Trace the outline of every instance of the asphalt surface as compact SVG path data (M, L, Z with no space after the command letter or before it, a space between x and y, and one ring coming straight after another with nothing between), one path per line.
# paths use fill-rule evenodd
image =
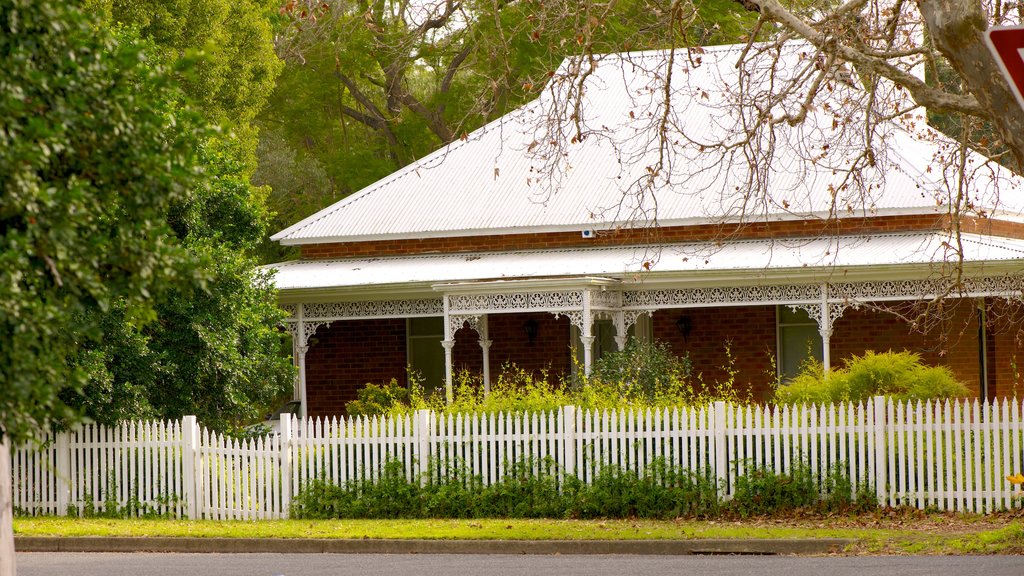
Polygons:
M18 553L18 576L74 575L79 576L186 576L202 574L221 576L385 576L525 576L647 576L689 575L712 576L846 576L1021 576L1024 572L1024 557L1004 556L972 557L854 557L724 556L526 555L479 555L413 554L391 555L367 554L261 554L39 553Z

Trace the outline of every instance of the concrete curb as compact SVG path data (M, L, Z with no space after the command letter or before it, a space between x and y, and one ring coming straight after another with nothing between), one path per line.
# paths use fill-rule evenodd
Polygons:
M327 553L350 554L602 554L647 555L736 554L770 555L779 554L822 554L840 551L855 541L847 539L734 539L650 540L429 540L333 539L201 538L179 537L23 537L15 537L15 549L21 552L123 552L198 553L301 553L306 554Z

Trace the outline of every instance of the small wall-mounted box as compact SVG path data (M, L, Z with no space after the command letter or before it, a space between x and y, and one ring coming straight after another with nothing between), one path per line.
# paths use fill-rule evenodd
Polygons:
M594 238L595 234L594 230L589 229L585 229L581 231L581 234L582 238Z

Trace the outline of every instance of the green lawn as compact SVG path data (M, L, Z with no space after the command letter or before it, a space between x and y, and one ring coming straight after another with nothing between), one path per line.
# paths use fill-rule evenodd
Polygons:
M1024 524L1018 519L977 519L937 516L918 521L897 520L889 522L853 517L809 519L763 519L747 521L675 521L617 520L595 521L556 520L346 520L324 521L294 520L266 521L198 521L38 518L17 518L14 524L15 534L21 536L74 536L280 538L462 539L680 539L705 538L846 538L858 541L849 553L910 553L927 554L972 553L1024 553Z

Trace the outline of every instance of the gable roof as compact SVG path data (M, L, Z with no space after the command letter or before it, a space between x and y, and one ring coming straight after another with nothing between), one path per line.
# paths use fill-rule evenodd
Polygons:
M702 147L724 139L736 143L750 113L730 105L741 77L735 66L743 45L704 48L699 65L679 53L674 63L672 105L667 116L667 167L656 176L652 194L634 185L644 180L658 156L656 126L662 115L659 87L667 68L666 52L656 51L602 56L595 70L586 77L581 122L587 135L582 141L569 141L575 127L567 112L570 75L557 75L540 98L272 236L285 244L501 234L613 228L656 220L662 226L728 221L762 221L820 217L947 213L952 184L940 164L955 151L955 143L911 118L882 122L875 136L879 151L872 166L858 171L859 186L842 187L843 171L865 148L863 123L845 103L865 96L856 83L833 82L828 97L809 112L803 125L776 127L772 159L749 156L756 150L740 146L726 153ZM1024 219L1021 178L975 154L968 161L976 172L971 188L971 202L989 213L1016 220ZM798 44L783 54L788 74L798 74L808 63ZM753 179L771 194L746 194ZM753 60L753 77L769 64ZM778 109L792 110L800 101L778 103ZM768 89L755 78L744 89Z

